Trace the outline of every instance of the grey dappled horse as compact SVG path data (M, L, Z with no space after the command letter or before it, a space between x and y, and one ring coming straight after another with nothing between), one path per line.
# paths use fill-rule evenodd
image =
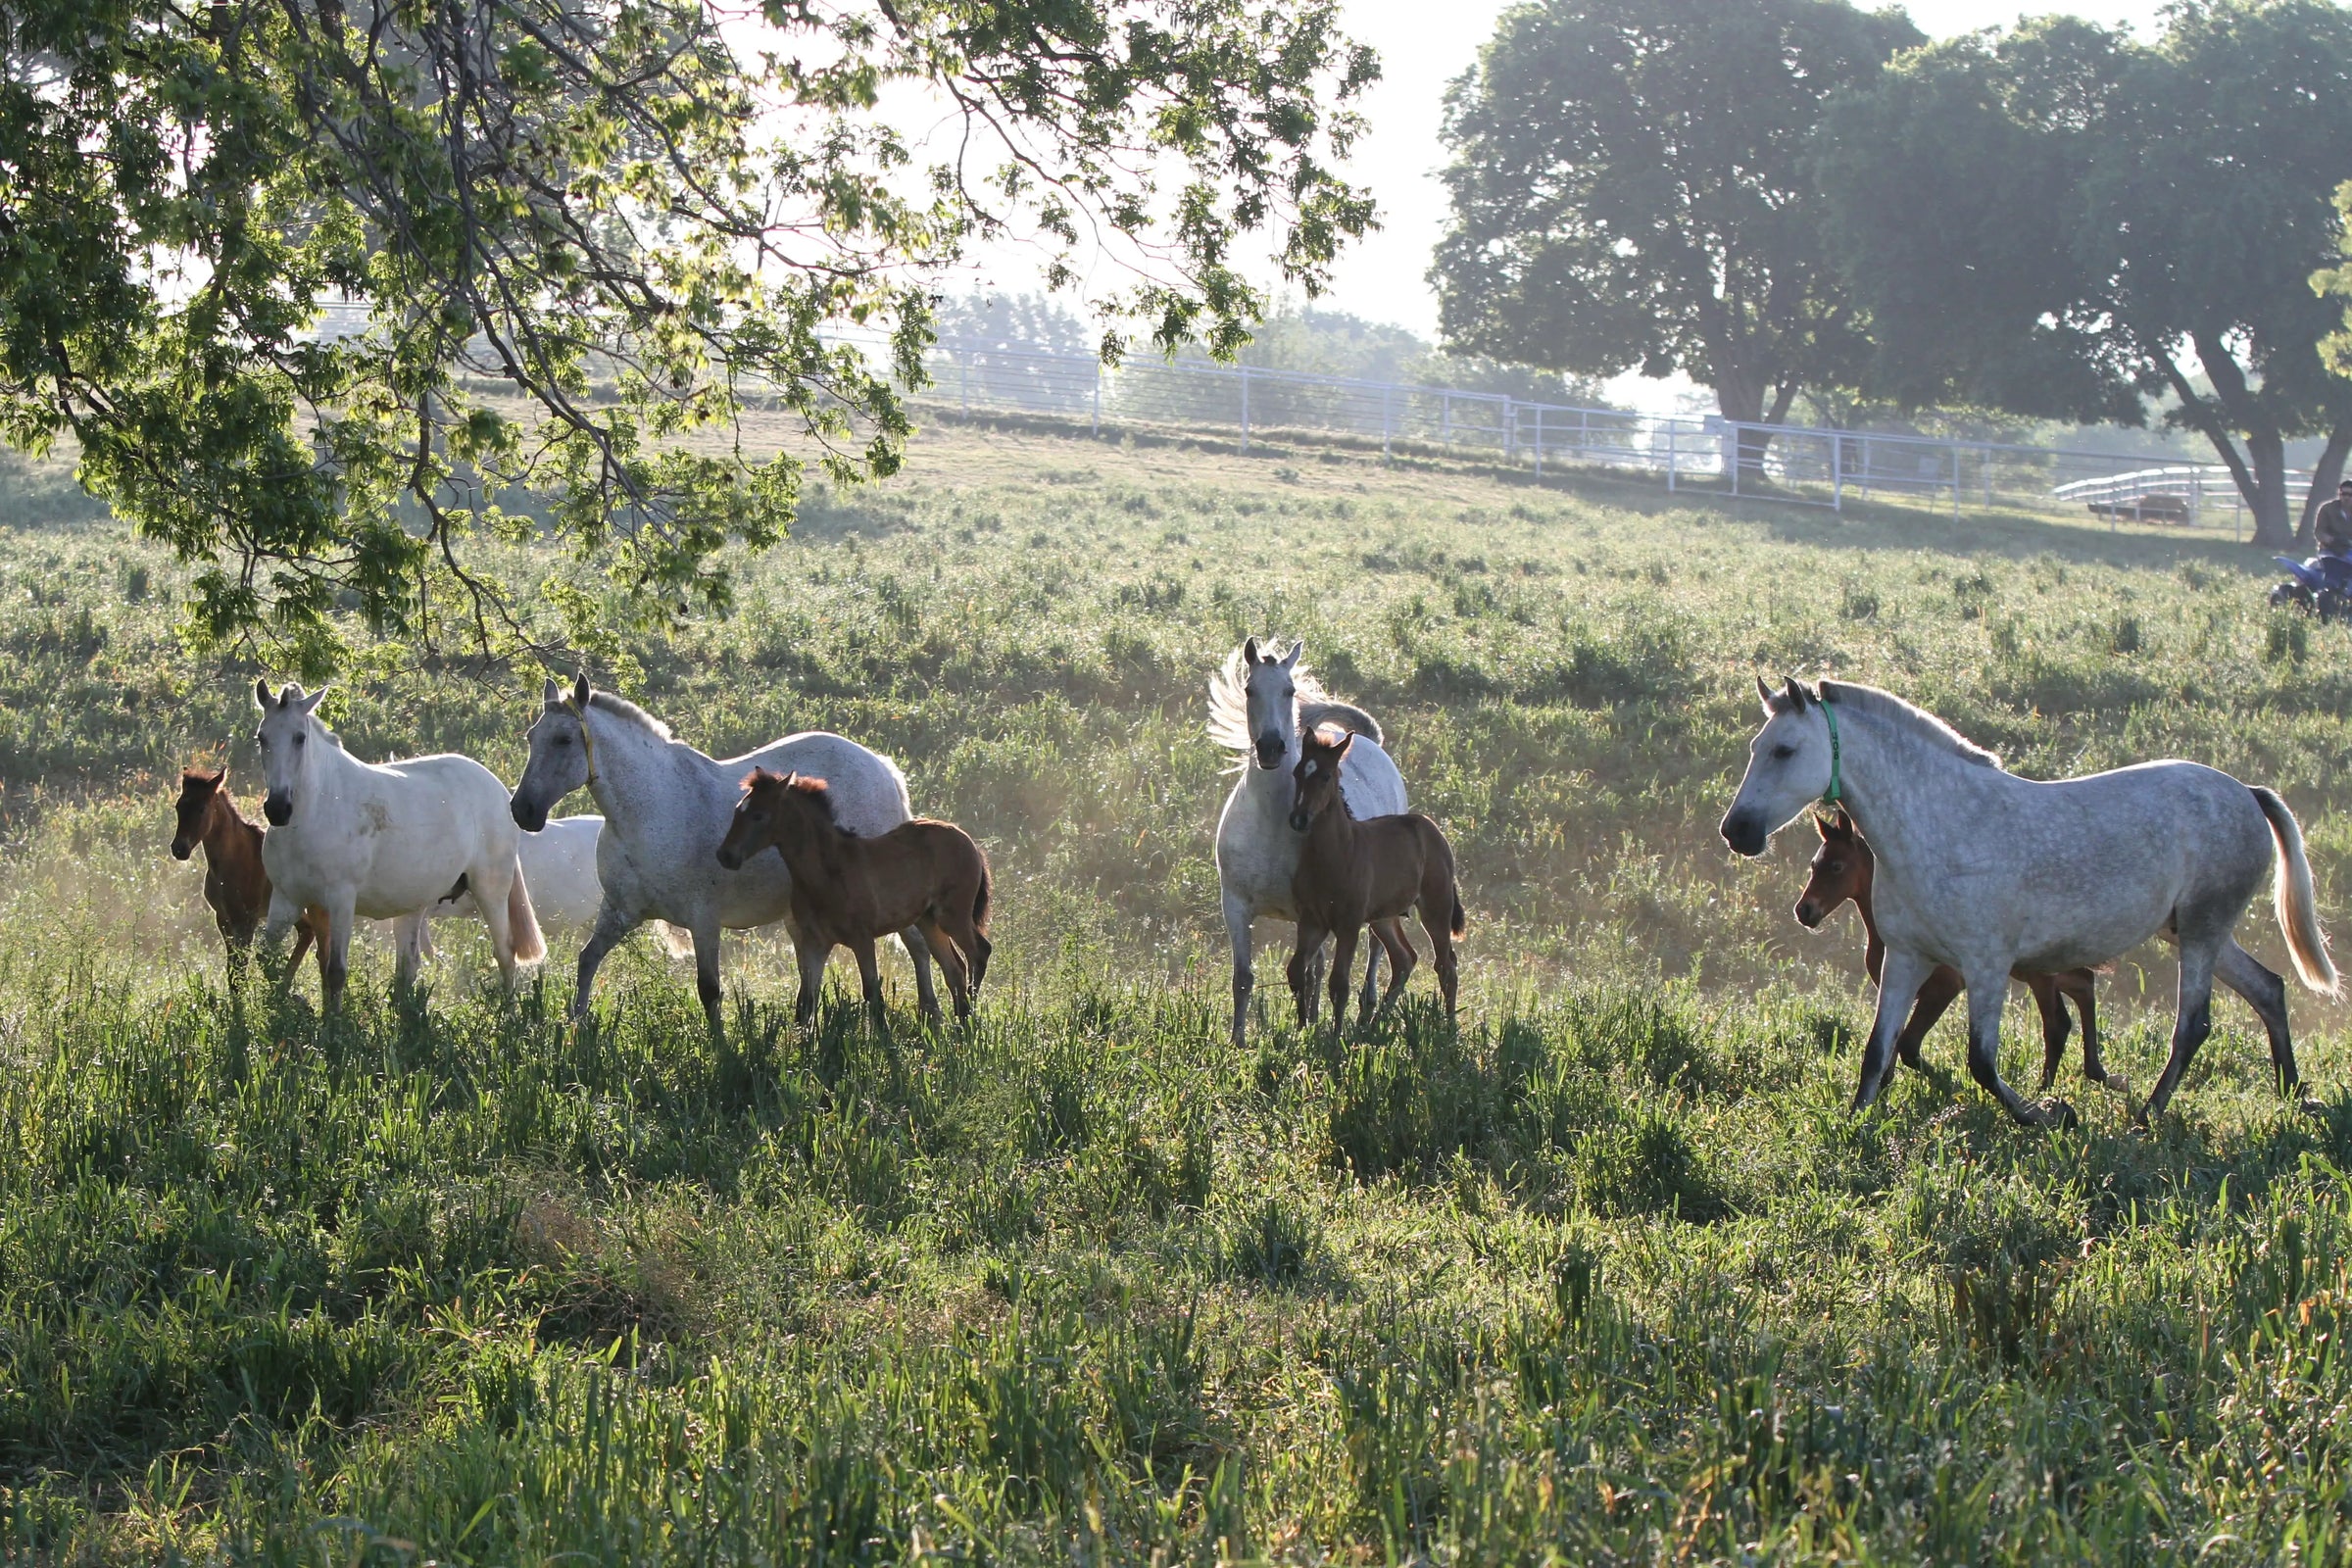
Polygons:
M2062 1102L2036 1107L2011 1090L1997 1074L1998 1028L2012 969L2059 971L2105 962L2159 933L2179 947L2180 986L2170 1058L2140 1117L2160 1114L2210 1027L2210 990L2217 977L2246 998L2262 1016L2282 1092L2298 1083L2281 981L2234 943L2232 928L2275 861L2277 916L2303 983L2331 996L2339 983L2321 928L2300 829L2278 795L2197 763L2168 760L2055 783L2020 779L1932 714L1879 689L1824 680L1816 690L1789 678L1778 693L1758 680L1766 716L1721 834L1737 854L1758 856L1772 834L1819 799L1844 805L1877 854L1876 909L1886 948L1874 1022L1853 1105L1868 1106L1889 1076L1895 1040L1918 990L1939 963L1956 966L1968 987L1971 1075L2021 1123L2045 1124L2073 1119Z

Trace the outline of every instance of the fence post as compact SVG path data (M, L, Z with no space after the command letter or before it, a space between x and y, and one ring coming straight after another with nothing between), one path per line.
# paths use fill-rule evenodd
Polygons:
M1833 488L1833 511L1842 513L1842 434L1833 429L1831 436L1831 472Z
M1544 404L1536 405L1534 467L1535 476L1540 480L1543 474Z
M1961 455L1961 447L1956 441L1951 447L1952 472L1953 517L1956 521L1960 517L1961 498L1961 478L1960 474Z
M1240 367L1241 439L1242 449L1245 454L1250 450L1250 387L1249 367L1244 365Z
M1677 490L1678 465L1677 426L1670 418L1666 425L1668 466L1668 490L1671 495Z
M1450 391L1442 390L1442 441L1449 450L1451 443L1450 408Z
M1740 427L1737 424L1728 424L1730 466L1732 472L1732 494L1736 497L1740 495L1740 473L1743 452L1740 437Z
M968 417L970 405L969 394L969 372L970 363L968 350L959 350L957 355L959 368L960 409L962 416Z
M1501 407L1501 419L1503 439L1503 459L1506 464L1515 463L1517 444L1516 406L1511 398L1505 394Z

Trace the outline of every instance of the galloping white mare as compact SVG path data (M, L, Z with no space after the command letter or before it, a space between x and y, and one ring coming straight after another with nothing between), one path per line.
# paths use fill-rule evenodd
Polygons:
M418 916L460 890L472 893L506 983L513 986L518 964L543 957L544 944L517 860L519 832L508 814L506 789L486 767L464 756L441 755L377 765L351 758L313 713L325 690L308 696L292 682L273 700L265 682L256 682L256 700L264 715L257 732L267 783L263 858L272 886L267 935L275 943L307 906L324 907L329 919L324 986L326 1007L340 1004L354 918L397 919ZM414 981L422 944L403 934L398 968L402 984Z
M542 713L528 731L529 760L512 797L512 820L529 833L541 830L554 804L584 784L606 815L596 854L603 907L579 958L572 1015L586 1015L598 967L608 952L642 922L662 919L692 934L700 995L713 1036L721 1031L720 932L769 924L789 916L792 882L781 857L762 855L730 871L716 860L746 775L758 767L826 779L839 824L861 837L884 833L912 816L904 775L890 760L839 735L813 731L785 737L753 754L720 761L672 737L667 727L625 699L592 689L583 674L567 694L550 679L544 685ZM924 940L911 927L901 935L914 962L922 1010L936 1017L938 1004Z
M1342 764L1340 783L1345 808L1358 819L1404 812L1408 808L1404 782L1384 749L1380 725L1359 709L1331 699L1300 666L1301 644L1295 644L1286 656L1261 655L1253 637L1231 655L1209 685L1209 733L1212 741L1240 755L1237 779L1218 823L1215 856L1233 957L1232 1042L1242 1047L1252 985L1252 922L1261 915L1296 921L1292 887L1304 836L1290 825L1301 727L1333 722L1356 735ZM1368 944L1361 1010L1368 1015L1374 1004L1379 944ZM1310 967L1319 971L1319 954Z

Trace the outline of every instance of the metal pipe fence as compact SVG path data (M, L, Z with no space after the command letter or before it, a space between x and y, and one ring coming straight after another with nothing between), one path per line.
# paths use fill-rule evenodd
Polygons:
M1667 487L1844 510L1848 503L1892 500L1940 509L2009 510L2096 520L2243 531L2248 521L2227 470L2159 457L1906 434L1660 416L1620 409L1553 404L1466 389L1375 381L1196 361L1136 360L1110 370L1089 354L944 342L928 357L933 382L915 402L966 414L1013 413L1084 419L1090 428L1152 429L1236 440L1242 448L1303 437L1339 437L1385 455L1437 452L1525 468L1537 476L1573 468L1601 468L1661 479Z

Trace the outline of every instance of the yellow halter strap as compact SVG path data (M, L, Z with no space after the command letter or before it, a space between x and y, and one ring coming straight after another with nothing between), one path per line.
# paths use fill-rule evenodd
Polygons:
M564 700L563 709L573 715L579 726L584 756L587 763L587 787L593 791L597 780L597 774L594 743L588 720L587 705L578 704L568 697Z

